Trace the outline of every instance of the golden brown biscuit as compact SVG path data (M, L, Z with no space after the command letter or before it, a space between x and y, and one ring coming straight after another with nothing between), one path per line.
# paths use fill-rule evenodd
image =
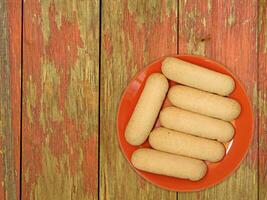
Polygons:
M203 115L188 111L175 107L171 106L163 109L160 113L160 117L159 118L161 125L167 128L186 133L193 135L211 139L215 139L222 142L227 142L232 139L234 133L234 129L231 123Z
M198 159L205 160L212 162L218 162L224 157L225 153L225 149L224 145L217 141L207 139L198 137L183 133L171 130L166 128L162 127L155 129L150 133L149 140L150 145L155 149L166 152L180 155Z
M148 172L179 178L188 179L195 181L202 179L205 175L207 171L207 166L203 161L191 158L181 156L167 153L151 149L144 148L137 150L132 154L131 161L134 167L141 170Z
M147 138L154 125L163 102L165 98L166 94L168 90L168 82L164 75L157 73L152 73L148 78L145 84L145 86L130 119L127 125L125 132L125 137L128 143L135 145L141 145Z
M233 99L213 94L192 88L180 85L176 85L170 88L168 95L168 98L173 105L189 111L190 111L216 118L228 121L232 121L234 119L238 117L241 111L241 108L238 102Z
M224 96L228 95L234 90L235 84L234 80L230 76L210 70L193 64L176 58L168 57L163 61L162 66L162 71L165 76L169 79L182 84L185 85L203 90L209 92L218 94Z

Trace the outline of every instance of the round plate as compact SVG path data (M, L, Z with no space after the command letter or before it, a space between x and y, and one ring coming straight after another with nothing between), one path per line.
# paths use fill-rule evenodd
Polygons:
M208 167L208 171L205 177L199 181L193 181L149 173L137 169L133 167L130 161L132 153L139 148L146 147L150 147L148 140L140 146L133 146L127 143L124 136L125 129L137 102L142 91L146 80L150 74L157 72L161 72L161 64L164 58L161 59L149 65L138 73L129 84L125 90L120 102L117 118L117 130L119 143L123 153L128 161L137 173L150 182L162 188L177 191L196 191L204 189L214 185L220 182L232 173L233 173L247 153L250 144L252 139L253 131L253 116L251 104L243 86L241 84L239 80L227 69L224 66L206 58L189 55L177 55L176 57L185 61L222 73L229 75L234 79L236 85L235 90L231 93L230 97L238 101L242 108L241 114L236 120L232 122L235 128L235 134L233 140L226 144L225 145L227 150L224 159L217 163L207 163ZM163 106L164 107L169 105L168 99L166 99ZM170 86L171 85L177 84L172 81L169 81ZM160 125L157 120L155 127Z

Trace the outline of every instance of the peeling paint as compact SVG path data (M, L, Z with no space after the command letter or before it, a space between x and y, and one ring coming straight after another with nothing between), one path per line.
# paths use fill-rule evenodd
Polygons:
M212 1L210 0L208 0L208 12L209 14L212 8Z
M256 83L253 88L253 106L257 108L259 111L260 118L261 116L266 117L267 117L267 96L266 92L264 92L260 90L258 90L257 85Z
M258 22L259 26L258 27L259 33L261 32L262 28L263 15L265 6L265 0L259 0L258 3L259 10L258 17ZM266 17L267 19L267 14Z
M206 28L206 18L204 17L202 21L204 28Z
M171 16L171 12L172 12L176 9L172 7L176 4L172 4L174 3L172 1L174 0L167 0L166 5L166 13L167 17L170 17Z
M175 33L177 33L177 25L175 22L172 27L172 31ZM177 41L177 34L173 34L172 41L173 43Z
M186 1L184 0L180 0L178 4L178 12L179 10L178 14L179 12L179 17L184 15L183 14L183 13L185 9ZM180 20L176 23L180 23L181 20Z
M265 27L264 40L264 53L267 53L267 12L266 10L265 21Z
M78 26L80 31L80 35L83 42L85 44L91 43L91 41L99 40L99 23L96 23L96 21L95 17L89 19L88 12L89 10L90 12L90 16L98 16L98 14L99 10L94 7L100 3L96 1L86 1L86 5L83 1L76 1L76 4L77 8L74 8L75 13L77 16L78 22ZM94 56L98 57L98 50L99 46L93 45L84 45L84 47L83 47L88 53L91 57L95 57Z
M41 23L42 31L45 42L47 42L50 35L49 17L48 13L50 12L46 12L49 10L50 4L51 2L47 0L45 1L41 1L42 3L41 9L43 10L41 10L42 14L41 12L42 18L41 16L42 20Z
M145 40L145 28L144 26L140 27L138 27L138 22L136 22L135 18L136 18L134 14L132 14L127 10L125 10L124 14L125 16L123 21L123 25L122 30L123 28L124 33L122 36L122 38L126 45L125 45L127 50L128 48L130 52L126 54L129 55L128 59L133 62L132 67L136 66L135 65L139 67L143 66L145 57L143 53L145 50L146 41ZM115 49L115 44L114 46L115 42L113 43L114 51L114 52L113 56L117 55L119 59L121 52L121 45L119 44L117 45L118 49L118 53ZM118 40L113 40L116 38L112 38L112 41L116 41ZM127 75L127 70L126 73Z
M76 175L72 176L69 171L70 164L67 154L58 159L55 157L53 155L48 147L49 146L44 146L42 152L42 157L43 157L42 161L43 169L42 174L38 177L37 181L33 187L31 191L30 198L31 200L38 199L52 199L57 200L66 199L73 199L86 200L91 197L85 194L82 186L83 184L83 180L81 170L78 170ZM82 152L78 160L80 166L83 159Z
M143 10L139 8L138 5L141 2L136 1L133 1L129 0L127 4L127 8L130 14L134 16L135 23L137 24L137 27L139 31L145 22L146 18L147 15L156 16L150 19L150 21L151 19L153 24L157 18L157 16L162 16L158 13L160 13L160 10L156 8L158 8L161 2L159 1L152 0L148 0L146 1L146 5Z
M187 48L189 53L192 53L196 55L200 55L204 56L205 54L205 41L197 41L194 35L193 31L189 33L191 34L190 35Z
M97 96L96 92L98 87L95 85L91 85L91 83L96 83L95 76L92 76L94 67L94 63L88 57L84 56L83 50L81 48L79 51L79 59L71 70L70 73L70 80L69 85L67 89L67 98L65 106L65 110L70 118L75 120L78 122L82 117L83 123L85 127L82 133L85 137L90 133L90 129L97 129L97 124L93 123L90 123L90 119L96 119L98 115L97 109L98 107L98 98L91 98Z
M136 59L132 58L135 53L134 51L134 47L133 43L129 40L124 42L128 45L128 49L127 56L129 59L129 61L133 62L132 66L131 69L130 67L131 71L135 70L135 73L138 69L138 64L140 63L136 62L136 63L134 62L135 60ZM122 69L126 72L124 73L129 75L128 79L129 77L130 79L130 76L131 72L127 72L127 69L126 68ZM118 56L117 52L115 56Z
M24 178L26 183L30 182L29 181L29 168L27 168L24 174Z
M55 15L55 21L58 29L60 29L62 24L61 18L62 16L61 17L61 12Z
M98 143L97 136L96 134L94 135L91 134L87 139L81 148L86 150L83 153L80 151L79 167L81 163L81 167L82 177L87 181L84 181L84 191L85 191L90 194L93 195L97 194L97 185L98 179L96 178L92 178L95 177L97 173L98 175L98 169L99 168L95 167L95 163L98 163L97 151L97 147Z
M41 99L41 101L40 122L44 131L50 133L52 132L52 124L49 122L59 122L63 120L62 113L59 108L59 83L60 85L59 79L59 75L55 67L52 63L45 60L44 59L42 65L41 69L41 73L42 91L43 91Z
M260 42L262 43L260 45L262 49L263 47L263 53L267 53L267 17L266 4L265 0L259 0L258 3L259 10L258 17L258 33L259 35L263 33L260 32L264 31L263 37L262 38ZM266 24L263 24L264 23ZM258 43L257 44L258 46ZM264 45L261 45L262 44Z
M9 46L13 39L14 38L10 38L9 29L13 29L11 20L7 13L9 8L6 1L0 1L0 47L0 111L0 148L2 152L0 159L0 180L4 182L4 188L0 190L0 198L5 199L16 199L19 192L17 186L18 180L15 173L16 167L16 158L14 154L16 154L19 147L16 144L16 140L19 140L19 132L14 132L14 127L12 127L12 119L14 119L12 113L13 107L12 102L12 98L19 98L18 93L16 95L12 94L12 85L11 81L12 79L12 67L13 60L11 61L12 56L17 56L10 53L10 46ZM20 123L16 122L19 127ZM16 69L19 71L19 68ZM7 24L10 22L11 24ZM15 51L14 49L11 50Z
M136 11L134 10L136 7L136 5L134 5L138 2L136 1L128 1L128 9L131 14L135 13L137 15L135 19L137 24L137 27L140 29L144 23L145 21L145 19L144 14L136 13Z
M58 0L52 1L50 0L50 2L54 2L50 4L54 4L54 6L56 9L56 13L60 15L60 16L64 16L65 17L67 21L72 21L74 16L73 14L75 11L76 13L78 9L77 9L79 2L80 1L74 1L71 3L66 3L66 1L64 0ZM81 9L79 10L83 10L85 9ZM85 5L84 2L83 5Z
M267 144L265 140L264 139L260 139L259 142L259 148L265 149L266 146L265 145ZM266 131L265 128L266 124L263 124L263 128L264 130L262 131ZM259 134L261 132L260 130ZM263 132L263 134L264 134L264 133Z
M38 140L38 146L30 147L34 157L38 153L39 162L26 166L24 177L27 186L31 186L27 190L29 199L88 199L95 198L97 194L97 167L91 163L97 163L97 131L98 127L97 123L98 117L98 50L99 24L95 20L98 15L99 9L95 9L99 3L95 1L79 1L67 2L63 0L47 1L41 3L42 11L48 19L43 25L48 26L50 30L44 30L47 34L39 67L41 69L39 74L36 78L40 83L40 88L36 85L37 93L41 90L36 100L40 105L38 110L39 116L39 123L35 123L38 128L42 131L41 136L34 136L33 141ZM26 174L33 169L37 168L41 170L33 178L31 174ZM88 140L91 135L96 140ZM93 155L88 156L86 152L90 152Z
M106 68L102 72L101 76L103 81L101 87L101 116L105 122L101 128L101 132L108 133L115 131L115 126L110 126L110 124L114 124L116 120L116 112L119 99L124 88L137 71L144 67L145 65L164 54L176 53L177 43L173 37L178 35L173 33L177 21L176 13L177 5L177 1L169 1L173 3L173 11L170 11L170 17L168 17L168 6L165 5L167 1L154 1L157 7L155 11L149 10L150 5L149 1L132 1L128 0L128 4L122 5L114 1L109 1L109 3L103 5L103 12L108 13L118 12L116 16L112 14L103 15L102 21L105 25L102 30L102 35L108 34L109 41L112 47L112 51L105 51L101 54L102 64ZM102 150L115 155L117 164L114 163L108 154L101 154L100 181L100 199L110 199L114 198L114 191L118 191L117 197L120 199L125 199L129 198L128 192L132 192L131 196L138 196L139 199L146 199L139 190L132 189L123 185L119 186L112 183L109 177L114 177L113 183L122 179L113 175L119 173L131 173L130 169L125 169L121 164L123 159L121 155L114 153L116 148L109 142L115 140L115 135L110 135L110 138L105 137L100 141ZM150 199L168 199L175 196L170 193L163 193L155 188L144 182L146 191L150 193ZM128 182L136 181L135 176L128 176ZM139 14L145 16L146 21L144 22L138 18Z
M42 28L44 36L45 42L47 42L49 38L51 30L49 24L52 22L49 22L49 9L56 9L54 10L55 14L55 21L58 29L60 29L62 24L62 18L63 16L66 20L67 21L73 21L75 14L72 13L77 13L77 7L80 6L85 5L82 3L83 2L79 3L79 1L76 3L67 3L63 0L59 0L51 2L52 1L46 0L48 1L41 1L42 15ZM80 23L81 26L79 27L85 26ZM81 4L82 5L77 5L78 3ZM80 9L81 11L85 9ZM92 10L94 9L89 9Z
M80 36L80 30L77 23L77 15L72 11L73 17L72 21L69 21L69 17L62 16L60 29L59 30L57 24L55 21L56 11L56 7L52 4L49 9L49 23L50 29L52 33L49 38L46 49L46 52L49 57L54 63L57 68L65 67L64 72L65 75L64 80L68 80L66 76L68 71L69 66L73 65L77 59L78 47L83 48L83 42Z
M227 19L228 25L231 27L235 22L235 16L233 12L231 12Z
M234 2L234 0L231 1L230 14L227 19L227 22L230 27L234 24L236 20L235 17Z
M113 50L112 44L110 40L110 36L107 32L103 37L103 43L104 49L106 52L108 56L110 56Z
M42 59L44 52L44 46L45 41L42 26L43 21L41 17L42 11L41 7L40 2L33 0L28 0L24 5L24 10L28 10L24 13L24 17L23 26L27 27L24 31L24 48L23 50L24 54L23 65L28 67L24 67L23 74L24 78L23 87L24 91L23 98L24 99L23 106L23 110L26 112L22 112L24 120L22 126L22 132L27 134L23 134L22 141L22 148L23 160L22 165L23 169L22 174L22 189L21 193L22 195L22 199L30 199L30 192L34 183L42 170L40 162L41 159L40 152L41 145L44 138L44 133L39 121L40 108L40 99L42 95L41 76L41 67ZM32 96L36 96L34 108L32 107L27 107L27 101L31 103L32 99L27 99L30 97L28 92L31 91ZM29 118L27 113L31 113L29 116L32 116L33 119L31 124ZM27 172L27 169L30 173L25 176L25 172ZM29 181L26 183L25 177ZM26 110L32 108L27 112ZM47 34L48 38L50 36Z
M254 84L253 89L253 91L252 96L253 94L252 99L252 103L254 107L257 107L258 105L258 89L257 84Z
M267 93L265 92L259 91L258 98L258 106L260 111L259 114L261 116L267 117Z
M196 31L194 27L196 26L197 20L200 16L196 6L194 6L188 13L187 11L184 22L186 36L188 37L187 50L187 52L192 54L199 55L205 55L205 40L202 41L201 39L197 38L197 36ZM204 16L202 20L201 18L202 23L206 23L205 17Z
M27 90L28 98L26 99L26 103L27 113L29 120L30 123L33 123L34 118L34 114L33 113L35 108L36 102L36 86L32 79L32 77L30 74L29 79L26 84L27 84Z

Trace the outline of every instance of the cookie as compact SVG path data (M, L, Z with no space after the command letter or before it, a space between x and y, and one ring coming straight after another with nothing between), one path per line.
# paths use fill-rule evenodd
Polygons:
M230 98L224 97L206 92L196 89L180 85L175 85L170 89L168 94L168 98L173 105L189 111L195 112L201 114L220 119L227 121L231 121L238 117L241 111L241 107L239 103L235 100Z
M217 141L204 138L198 137L183 133L171 130L166 128L161 127L155 129L150 133L149 138L149 142L152 147L157 150L189 157L198 159L205 160L212 162L218 162L224 157L225 153L225 148L223 144Z
M132 155L131 161L134 167L141 170L152 173L169 176L178 178L189 179L195 181L202 179L205 175L207 171L207 166L203 161L195 159L177 155L167 153L146 148L136 150Z
M234 90L235 86L235 82L230 76L210 70L182 60L176 58L168 57L163 61L162 66L162 73L169 79L184 85L192 87L206 91L224 96L228 95Z
M161 107L164 100L169 87L168 82L165 76L159 73L153 73L147 79L143 90L130 119L128 123L125 131L125 135L126 141L132 145L141 145L147 138L153 127L159 113Z
M159 120L161 125L167 128L197 136L217 140L221 142L226 142L230 141L233 137L234 133L234 129L231 123L203 115L188 111L172 106L165 108L160 112Z

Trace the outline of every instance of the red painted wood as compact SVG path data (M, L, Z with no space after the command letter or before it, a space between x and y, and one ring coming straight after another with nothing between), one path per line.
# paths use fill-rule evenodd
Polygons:
M23 160L22 167L22 199L97 199L98 173L98 94L99 26L99 2L78 0L72 1L44 1L24 0L23 33L23 118L22 155Z
M20 174L20 117L21 109L20 111L21 97L21 23L21 1L17 0L2 0L0 3L1 16L0 21L0 80L1 84L0 89L0 199L18 199L20 194L20 188L19 184Z
M16 196L19 200L20 192L20 181L19 183L20 177L20 155L21 120L20 121L21 109L20 105L21 103L21 67L22 69L21 62L21 40L22 40L21 36L22 28L21 30L22 24L22 2L19 0L7 0L8 17L9 35L9 53L11 80L11 92L12 100L11 98L12 116L12 122L11 120L13 130L14 146L15 173L16 181ZM10 191L13 193L15 191Z
M100 119L101 119L100 128L100 199L176 199L176 193L163 190L145 181L135 173L125 159L120 151L117 140L117 136L116 121L119 102L124 89L135 74L145 66L161 56L173 54L177 53L177 2L168 0L156 1L134 1L130 0L110 1L106 0L102 2L102 30L101 34L102 38L101 50L101 74Z
M256 110L257 99L253 98L253 93L255 86L257 89L257 47L256 43L257 37L256 33L257 21L257 0L233 1L217 1L209 0L205 1L181 0L179 6L179 53L186 53L206 56L227 66L241 81L244 85L254 107L254 118L255 122L254 137L253 141L246 158L239 169L232 176L222 183L208 190L202 192L189 194L179 194L179 199L214 199L218 197L223 197L226 199L257 199L258 185L258 161L257 122L258 116Z
M145 198L151 193L157 197L175 198L175 194L158 189L139 178L132 172L120 153L116 145L116 136L109 135L116 132L115 124L117 107L120 95L127 83L136 72L154 59L167 54L175 54L179 44L179 52L206 56L224 64L236 74L244 84L253 104L255 116L255 136L247 157L237 172L221 184L203 192L179 194L178 199L215 199L219 197L230 199L256 199L259 191L259 199L267 199L267 147L266 127L267 111L267 84L266 80L267 72L267 21L266 0L224 1L207 0L203 1L184 0L176 1L163 0L162 2L150 1L123 1L114 3L102 0L102 49L101 53L102 65L102 75L98 74L99 28L99 1L88 1L76 0L71 2L24 0L23 73L23 102L22 137L23 147L22 199L69 199L97 199L98 171L98 112L101 113L101 148L100 198L124 198L130 196ZM0 4L3 9L0 28L7 36L7 43L1 42L1 61L7 60L7 68L0 67L1 71L0 80L1 107L2 111L0 127L0 199L19 199L20 158L21 44L22 0L2 0ZM98 110L98 80L101 76L101 111ZM122 180L121 171L133 185L124 185L122 191L119 187ZM176 16L179 7L179 26ZM179 40L176 32L179 28ZM112 160L116 158L116 166Z
M258 26L259 24L258 31L258 62L259 66L258 77L259 77L258 84L258 91L257 96L258 100L257 105L258 103L259 123L259 199L267 199L267 189L266 191L267 185L267 1L265 0L259 0Z

